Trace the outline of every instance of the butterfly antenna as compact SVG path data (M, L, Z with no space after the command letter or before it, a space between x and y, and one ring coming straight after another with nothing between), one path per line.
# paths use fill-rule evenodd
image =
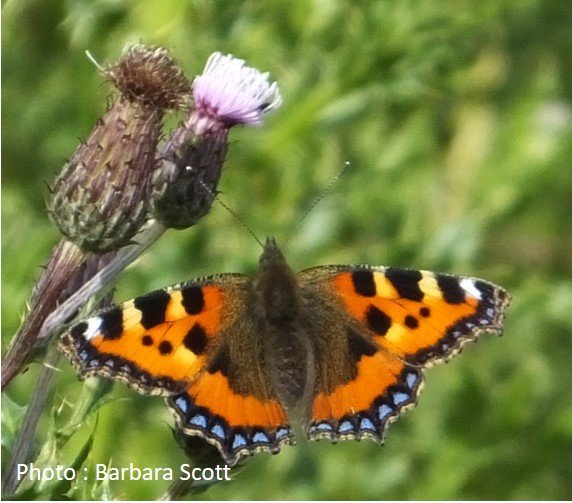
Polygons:
M350 166L352 164L348 161L346 161L343 166L326 187L322 192L311 205L289 234L286 240L285 239L285 244L289 242L292 236L296 235L296 233L310 213L314 210L317 205L323 200L325 196L329 194L338 181L343 175Z
M235 218L246 230L255 240L263 249L264 245L262 242L245 222L235 211L231 208L215 193L199 178L198 181L202 188L206 190L211 196L215 200ZM186 170L193 172L192 166L186 166Z

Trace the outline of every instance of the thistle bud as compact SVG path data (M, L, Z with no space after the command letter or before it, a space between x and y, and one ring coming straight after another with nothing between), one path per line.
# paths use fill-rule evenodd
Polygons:
M53 198L48 208L61 233L85 251L101 253L116 249L128 244L146 220L157 145L161 130L165 109L178 107L189 94L190 83L165 49L136 45L128 48L117 63L103 72L121 93L98 121L86 141L80 145L57 179L53 188Z
M268 74L246 66L244 61L215 52L209 59L202 75L195 78L192 87L194 107L188 118L171 135L163 146L157 160L158 165L154 176L151 211L164 226L181 229L193 225L209 211L220 179L228 145L228 130L236 124L260 125L266 114L280 106L281 98L277 83L270 83Z

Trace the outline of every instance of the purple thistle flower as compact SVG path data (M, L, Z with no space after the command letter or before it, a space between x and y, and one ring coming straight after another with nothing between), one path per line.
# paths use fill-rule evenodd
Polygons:
M216 52L210 56L205 67L203 74L196 77L193 83L193 92L196 112L219 120L230 125L239 124L260 125L265 114L279 107L282 102L280 91L276 82L269 83L269 73L262 73L256 69L245 66L245 62L230 55L223 56L220 52Z
M157 159L157 166L154 177L151 210L156 219L166 227L182 229L193 225L210 210L220 178L228 146L228 130L236 124L261 125L265 115L280 106L282 100L277 83L269 81L268 74L246 66L244 61L230 55L224 56L217 52L210 56L202 75L196 77L193 83L194 108L188 117L166 140Z

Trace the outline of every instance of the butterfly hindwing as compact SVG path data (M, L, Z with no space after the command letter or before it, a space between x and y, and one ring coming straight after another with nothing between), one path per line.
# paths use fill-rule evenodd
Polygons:
M348 383L338 385L331 393L321 391L315 398L312 410L312 418L308 434L310 440L328 439L333 441L368 438L378 441L383 441L387 425L399 416L401 412L415 405L423 386L423 376L422 371L392 357L382 350L370 356L363 356L357 364L356 378Z
M323 379L318 366L317 383L319 387L313 404L309 439L327 438L331 440L370 438L383 441L386 426L402 412L416 403L423 384L422 368L449 359L467 343L487 332L500 334L505 309L510 299L503 289L481 280L403 269L361 266L328 266L309 269L300 273L299 278L301 286L314 298L319 291L323 304L320 308L326 319L322 324L338 327L337 331L345 335L345 344L353 362L353 378L348 380L339 372L336 386L324 386L323 382L331 382L331 378ZM316 352L328 359L329 345L316 336Z
M201 437L217 447L224 460L231 466L235 465L241 458L259 452L268 452L277 453L283 444L294 444L294 439L282 406L276 399L264 400L255 397L238 394L229 387L228 378L216 371L213 375L205 371L202 376L184 392L170 397L166 400L176 413L180 429L184 434Z

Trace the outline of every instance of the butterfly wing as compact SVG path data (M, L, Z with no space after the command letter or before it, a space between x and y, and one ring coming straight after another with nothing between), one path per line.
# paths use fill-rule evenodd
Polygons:
M331 266L310 269L300 273L299 280L307 298L319 298L321 305L316 307L325 315L321 323L336 327L335 346L345 348L351 368L340 368L335 374L325 374L323 366L317 363L317 388L308 435L310 439L327 438L333 440L371 438L382 442L388 424L416 403L423 384L422 368L447 360L459 352L463 346L485 333L501 334L504 312L510 300L508 293L499 287L481 280L405 269L359 266ZM322 359L336 359L331 353L332 341L326 341L317 326L315 333L315 353Z
M105 310L71 328L60 340L60 347L83 377L98 375L124 382L141 393L163 395L176 414L178 424L184 434L201 437L217 447L227 463L234 464L243 456L261 451L277 452L283 444L292 443L292 435L283 409L274 393L265 368L255 352L259 346L249 318L247 301L250 283L245 275L220 275L159 290Z
M218 333L223 319L223 309L225 290L221 285L206 280L202 282L183 284L154 292L103 310L92 317L75 325L61 338L59 346L82 376L100 375L124 382L144 394L168 395L185 388L188 382L196 378L205 364L207 353Z
M232 466L246 456L259 452L278 453L282 445L294 444L294 438L285 413L272 385L265 362L262 340L264 333L259 330L253 316L251 284L247 283L241 292L235 292L226 299L225 308L229 315L229 322L222 327L219 333L220 343L213 349L202 373L184 392L168 397L168 403L176 412L183 433L202 437L217 447L227 463Z

